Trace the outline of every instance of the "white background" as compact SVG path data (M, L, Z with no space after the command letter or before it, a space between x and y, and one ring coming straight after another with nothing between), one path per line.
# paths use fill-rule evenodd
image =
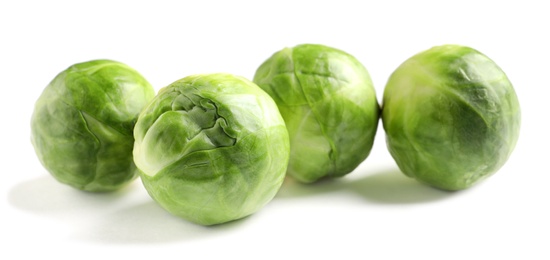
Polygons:
M0 192L0 259L115 259L137 257L161 259L282 259L518 259L550 259L550 217L549 122L549 10L543 1L357 1L180 1L176 3L164 1L23 1L3 1L0 5L0 132ZM273 201L256 214L240 221L213 227L198 226L168 214L149 198L139 180L120 192L101 194L84 193L58 183L41 167L30 142L30 119L34 103L43 89L55 75L74 63L103 58L121 61L140 71L158 90L176 80L194 73L227 72L252 78L256 68L276 50L301 43L319 43L345 50L360 60L370 72L380 101L387 78L399 64L417 52L445 43L468 45L485 53L505 70L516 89L522 108L522 131L516 149L505 166L496 174L481 184L463 192L444 192L422 185L400 173L385 147L383 128L379 129L371 156L351 174L340 180L312 185L301 185L287 181Z

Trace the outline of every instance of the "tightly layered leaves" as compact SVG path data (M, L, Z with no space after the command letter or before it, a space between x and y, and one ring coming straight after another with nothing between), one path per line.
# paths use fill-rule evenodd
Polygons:
M520 123L520 107L513 87L503 71L490 59L472 48L454 45L445 45L436 47L413 56L398 67L390 77L384 92L382 118L384 128L387 134L387 145L391 154L403 173L420 181L439 188L449 190L458 190L467 188L496 172L507 160L514 148L519 135Z
M225 74L193 75L182 79L162 89L139 117L135 130L134 160L141 172L141 178L149 194L164 208L173 214L203 225L217 224L241 218L256 212L274 197L282 183L287 166L289 154L288 134L283 120L273 100L255 84L243 78Z
M313 182L324 177L340 177L352 171L370 154L377 128L379 117L379 107L369 74L362 64L350 55L342 51L322 45L306 44L280 50L258 67L253 81L273 97L287 125L290 137L291 151L288 174L303 182Z
M59 181L78 189L89 191L109 191L117 189L134 179L138 174L132 159L133 137L133 127L140 110L154 97L154 89L139 73L126 65L118 62L106 60L95 60L74 65L57 75L45 89L37 101L31 121L31 139L38 157L46 169Z

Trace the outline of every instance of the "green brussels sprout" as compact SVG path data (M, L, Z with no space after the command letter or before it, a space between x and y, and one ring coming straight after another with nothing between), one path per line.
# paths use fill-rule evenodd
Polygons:
M43 166L60 182L81 190L97 192L116 190L139 176L133 161L132 152L134 140L133 135L133 127L140 111L154 96L154 89L139 73L125 64L108 60L95 60L73 65L56 76L49 84L36 102L31 121L31 140L37 155Z
M139 116L135 129L134 160L139 170L142 181L150 196L165 209L172 214L202 225L214 225L242 218L259 210L275 196L283 181L289 158L289 145L288 134L283 120L273 100L255 84L241 77L220 73L188 76L160 90L158 94Z
M504 72L491 59L472 48L454 45L446 45L433 48L415 55L399 66L389 78L384 92L382 114L383 126L387 135L387 146L398 166L404 174L419 181L444 190L459 190L468 188L496 172L507 160L514 148L518 138L520 127L520 107L513 87Z
M353 171L359 164L365 160L371 151L378 124L380 110L369 74L363 65L351 55L340 50L321 45L303 44L276 52L257 69L253 81L271 95L277 104L289 131L291 155L287 173L299 181L309 184L322 178L341 177Z

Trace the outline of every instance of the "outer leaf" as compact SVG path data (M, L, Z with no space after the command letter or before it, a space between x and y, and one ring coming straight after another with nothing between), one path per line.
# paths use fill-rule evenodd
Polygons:
M490 59L472 48L454 45L445 45L436 47L411 57L395 70L388 81L384 94L382 118L387 137L388 148L401 170L407 175L427 184L443 189L458 190L467 188L495 173L505 163L512 152L519 136L520 120L520 107L513 87L503 71Z
M243 78L225 74L193 75L182 79L162 89L140 116L136 125L134 155L136 164L141 171L142 180L149 194L164 208L173 214L203 225L219 224L247 216L257 211L272 199L281 186L288 163L289 151L288 134L284 123L273 100L253 83Z
M120 188L135 178L137 173L132 157L133 137L132 133L134 124L140 111L154 95L154 91L150 84L136 71L122 63L106 60L95 60L74 65L57 75L45 89L35 105L35 109L31 121L31 139L38 157L46 169L59 181L78 189L89 191L110 191Z
M370 154L377 128L379 117L379 108L370 77L366 69L352 56L342 51L322 45L306 44L280 50L262 64L255 73L254 81L274 98L289 130L291 146L291 153L288 174L303 182L312 182L324 177L340 177L352 171Z

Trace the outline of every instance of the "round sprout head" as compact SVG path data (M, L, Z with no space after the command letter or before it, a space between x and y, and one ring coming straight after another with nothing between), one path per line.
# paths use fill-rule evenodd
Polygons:
M247 216L257 211L273 198L282 183L287 166L289 154L288 134L283 120L273 100L255 84L243 78L227 74L208 74L191 76L181 79L162 89L139 117L135 130L134 160L141 173L141 178L149 194L164 208L173 214L203 225L211 225L227 222Z
M458 190L467 188L496 172L507 160L515 146L518 138L520 125L520 107L513 87L505 74L492 60L472 48L454 45L445 45L432 48L413 56L398 67L389 79L384 92L382 118L384 128L387 134L387 145L391 154L403 173L420 181L439 188L449 190Z
M259 67L253 81L273 97L286 123L290 137L291 155L287 174L302 182L313 182L325 177L340 177L353 171L370 153L377 128L379 117L379 107L374 89L368 72L360 62L349 54L337 49L321 45L305 44L277 51Z
M133 127L140 111L154 96L154 89L139 73L126 65L118 62L106 60L95 60L74 65L57 75L45 89L37 101L31 121L31 139L39 159L48 171L59 181L78 189L89 191L109 191L118 189L137 177L137 171L132 159L133 137Z

